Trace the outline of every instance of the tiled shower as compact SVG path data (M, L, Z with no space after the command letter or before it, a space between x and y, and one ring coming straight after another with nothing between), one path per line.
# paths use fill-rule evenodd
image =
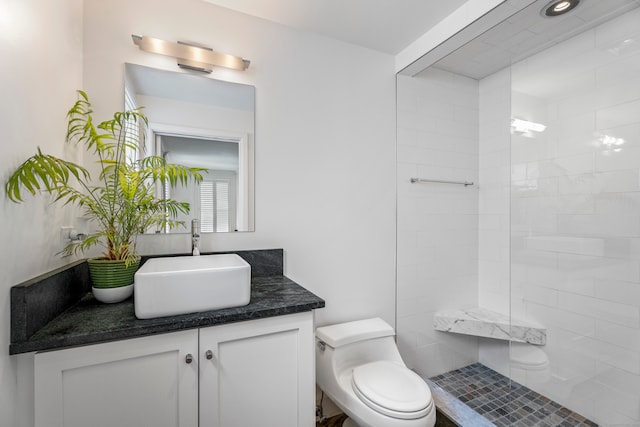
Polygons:
M640 9L628 9L621 15L514 61L511 65L481 77L433 66L416 76L398 76L398 157L397 331L399 348L408 366L428 378L478 362L601 425L640 426ZM547 331L547 345L535 347L545 353L549 367L547 375L537 376L514 368L507 341L434 331L433 314L440 310L479 307L542 325ZM410 183L411 178L475 182L472 186L435 183ZM529 40L513 32L508 38L514 43ZM466 68L481 68L473 58L467 58ZM514 118L530 124L523 127Z

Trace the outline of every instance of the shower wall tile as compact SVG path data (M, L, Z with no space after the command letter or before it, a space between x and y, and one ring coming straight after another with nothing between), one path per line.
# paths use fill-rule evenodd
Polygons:
M398 76L398 99L399 111L397 153L398 169L397 330L398 345L407 365L423 375L432 376L476 362L478 357L478 345L476 340L461 340L433 330L433 314L440 309L477 305L478 295L478 191L476 186L467 187L447 184L423 183L410 184L409 180L413 177L442 180L478 181L478 85L476 81L435 69L431 69L416 78Z
M626 47L628 50L629 46L623 41L630 39L637 39L640 35L640 29L638 26L638 15L637 11L633 11L622 16L616 19L602 24L595 29L594 32L596 47L608 50L618 48L618 51L622 51Z
M612 82L604 82L601 84L597 84L598 87L607 88L598 92L598 105L601 107L605 107L625 103L636 100L640 97L640 84L628 84L629 75L633 75L633 73L637 73L638 65L634 64L627 67L616 62L612 67L619 68L626 68L627 77L615 75L609 75ZM640 57L636 61L640 62Z
M607 392L627 396L623 401L628 401L628 399L632 399L640 393L640 376L631 374L625 371L607 366L603 364L599 364L597 367L598 369L597 380ZM640 404L640 400L636 400L635 404L628 405L627 412L633 415L638 409L638 404Z
M545 325L550 325L552 329L559 329L568 331L576 334L579 336L592 336L596 334L597 322L592 316L574 313L567 311L558 310L554 307L550 307L543 305L533 304L529 304L527 308L527 312L532 318L544 319ZM556 335L554 332L552 335Z
M558 193L560 196L569 195L591 195L594 191L596 179L594 174L580 174L576 175L567 175L558 177Z
M605 150L595 154L595 163L597 171L615 171L629 169L636 169L640 168L640 147L632 147L628 146L619 152L612 152L609 150ZM640 105L639 103L637 111L640 111Z
M594 295L598 298L619 303L626 304L640 308L640 283L608 279L604 279L594 278ZM640 337L640 330L635 333Z
M555 121L561 121L565 123L569 121L576 116L581 117L589 117L592 115L598 104L598 99L596 94L592 92L589 92L558 100L557 103L547 105L547 119Z
M622 304L596 298L568 293L560 293L558 300L558 307L563 310L570 312L592 317L598 320L606 320L616 324L633 328L640 328L640 320L638 308L632 305Z
M596 129L600 130L619 127L636 124L637 122L637 112L640 107L640 101L634 100L629 102L612 106L607 108L602 108L596 111L595 117L596 121Z
M636 350L640 344L640 333L637 328L628 327L620 325L604 320L599 319L594 323L596 324L594 337L598 340L632 351Z
M558 214L591 214L595 213L596 207L595 208L596 202L591 196L578 194L579 195L560 195L552 202L555 204Z
M635 196L634 192L640 191L640 170L619 170L609 172L599 173L594 176L593 185L596 194L596 198L601 196L604 193L622 193L618 195L625 198Z

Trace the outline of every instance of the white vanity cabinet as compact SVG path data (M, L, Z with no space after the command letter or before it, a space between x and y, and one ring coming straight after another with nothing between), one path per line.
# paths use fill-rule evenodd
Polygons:
M36 427L112 427L116 426L191 427L198 427L198 371L197 362L185 363L188 356L196 357L198 350L198 330L188 330L179 332L40 353L36 354L34 360L34 414Z
M281 427L315 427L315 361L312 312L200 329L200 388L199 399L200 427L262 427L266 426Z
M98 344L35 354L34 360L34 411L36 427L232 427L270 426L311 427L315 425L315 370L313 346L313 313L309 312L300 313Z

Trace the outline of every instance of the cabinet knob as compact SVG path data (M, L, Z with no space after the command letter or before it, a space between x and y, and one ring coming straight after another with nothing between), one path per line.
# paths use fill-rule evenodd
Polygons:
M191 364L193 360L193 358L192 354L187 354L185 358L185 362L188 364Z
M213 359L213 352L211 350L207 350L205 354L206 359L209 360Z

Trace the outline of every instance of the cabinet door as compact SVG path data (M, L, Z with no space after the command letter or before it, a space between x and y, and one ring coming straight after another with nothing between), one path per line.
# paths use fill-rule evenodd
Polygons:
M198 427L197 401L198 381L198 330L192 330L36 354L34 363L35 427ZM193 361L188 364L186 358L188 354L193 355Z
M314 395L315 391L315 368L313 346L313 312L296 314L200 329L200 427L315 427Z

